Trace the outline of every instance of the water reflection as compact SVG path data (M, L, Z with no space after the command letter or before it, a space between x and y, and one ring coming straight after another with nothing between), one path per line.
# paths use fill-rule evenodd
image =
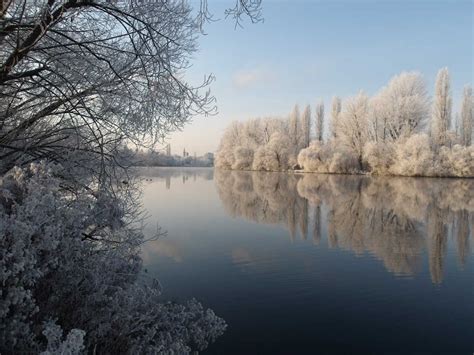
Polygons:
M158 168L154 167L142 167L137 170L138 174L143 177L147 181L153 181L153 178L160 180L164 180L167 191L171 189L171 184L172 180L180 178L182 184L186 184L190 178L194 182L196 182L197 178L208 180L212 180L214 175L214 170L207 168L195 168L173 167L162 167Z
M448 240L455 242L459 265L464 266L470 255L469 240L473 229L474 213L474 179L443 179L389 178L358 176L305 174L299 175L289 174L216 170L214 178L219 196L227 212L234 217L240 217L260 223L286 225L291 241L299 235L305 240L311 230L313 244L320 244L325 235L329 247L346 249L358 254L369 253L382 260L387 270L398 275L413 276L421 267L423 253L427 250L430 274L433 283L438 284L443 281L443 272Z

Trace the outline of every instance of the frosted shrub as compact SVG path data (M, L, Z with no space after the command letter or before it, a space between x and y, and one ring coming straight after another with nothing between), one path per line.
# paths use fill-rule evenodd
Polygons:
M127 219L129 205L123 198L106 190L75 189L69 194L70 189L64 189L65 182L55 177L62 170L42 162L23 169L15 168L0 179L0 280L2 286L0 296L0 353L45 351L45 354L90 352L105 353L186 353L204 348L225 330L225 323L210 310L205 310L196 300L181 304L163 302L153 282L137 282L141 274L140 246L143 241L142 232Z
M76 329L72 329L65 339L63 341L63 332L60 326L53 321L45 322L43 334L47 340L47 347L46 351L42 352L41 355L48 355L63 354L74 355L81 354L82 350L84 349L83 340L85 333L84 331Z
M334 142L324 143L317 141L311 144L308 148L302 150L298 156L298 164L303 167L305 171L323 173L339 173L343 174L352 173L358 173L359 169L358 156L350 150L344 147L337 147Z
M275 151L266 146L258 148L253 164L253 170L274 171L278 171L286 169L282 166L287 164L286 162L283 162L283 165L281 164L277 155Z
M252 168L252 165L254 156L254 152L252 149L243 147L238 147L234 149L234 151L233 155L235 159L234 163L232 165L232 169L239 170L248 170Z
M351 173L355 174L360 173L359 166L359 160L357 155L352 152L348 150L341 150L335 152L332 157L329 167L329 173L351 174Z
M474 177L474 148L471 146L465 147L457 144L450 148L446 146L439 147L436 155L432 148L427 134L417 134L404 141L400 141L395 144L395 155L394 162L390 169L391 174L410 176L428 176L451 177Z
M366 143L364 147L363 157L364 161L369 167L370 171L375 174L383 175L388 174L390 166L393 164L393 147L390 143L386 142L376 142L372 141Z
M441 147L438 155L437 170L441 176L464 177L474 177L474 146L465 147L460 145L454 145L453 148Z
M259 147L255 155L253 163L253 170L276 171L283 171L288 169L289 165L290 152L289 147L290 143L287 137L280 133L274 133L271 137L269 142L264 146Z
M432 176L434 173L433 169L434 159L434 155L431 149L429 138L426 134L414 134L406 140L401 140L395 144L395 160L394 165L390 168L390 172L396 175L413 176Z
M216 154L215 161L215 165L217 168L226 169L231 169L235 161L235 159L232 151L228 149L220 149Z
M252 165L253 170L271 170L269 166L269 162L272 161L272 154L265 148L267 147L259 147L256 152L254 157L253 166ZM273 168L277 168L274 165Z
M301 150L298 156L298 163L305 171L312 172L321 172L325 173L329 171L328 164L329 166L330 155L329 157L330 152L328 151L323 143L317 141L312 143L309 147Z

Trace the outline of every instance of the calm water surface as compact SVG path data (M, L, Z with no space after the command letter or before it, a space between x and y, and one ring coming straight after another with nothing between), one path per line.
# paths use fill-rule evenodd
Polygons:
M179 300L195 297L225 319L228 324L227 332L204 353L211 354L252 354L401 353L472 354L474 350L474 268L472 251L474 223L474 180L460 179L374 178L353 176L216 171L209 169L146 168L140 171L145 180L143 202L149 214L147 232L153 234L158 225L169 232L167 236L144 245L143 254L148 273L160 280L165 298Z

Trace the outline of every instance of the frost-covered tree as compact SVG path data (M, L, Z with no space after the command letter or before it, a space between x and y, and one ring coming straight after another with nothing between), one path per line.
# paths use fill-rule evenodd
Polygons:
M198 10L188 1L135 1L17 0L1 2L0 11L0 174L17 165L47 159L74 167L80 166L103 181L113 179L116 155L124 141L141 145L152 145L172 131L180 128L195 115L215 112L215 102L208 89L213 77L207 75L202 82L192 83L184 79L204 24L209 18L206 0L202 1ZM261 20L261 1L236 0L225 13L238 22L244 15L254 21ZM87 159L80 158L84 154L88 155Z
M448 142L448 131L450 127L451 121L452 101L450 85L450 78L448 68L443 68L438 71L435 87L435 93L432 111L431 132L431 137L436 148L444 145Z
M250 119L244 123L240 133L241 135L241 144L245 147L252 149L256 149L256 148L264 143L264 136L262 130L262 123L261 125L262 120L258 119Z
M261 119L252 119L245 122L232 122L225 131L222 137L216 154L215 163L215 167L226 169L250 169L253 165L253 161L259 148L267 146L270 142L275 134L282 134L288 130L287 121L282 119L274 118L265 118ZM285 142L285 149L290 149L289 145ZM290 155L292 150L288 151Z
M357 157L360 169L362 170L363 164L363 152L364 146L368 139L369 100L366 94L361 91L359 94L347 100L341 113L338 124L338 141L340 142L354 152Z
M371 111L369 128L372 139L378 141L396 140L402 137L407 137L424 129L429 111L429 101L423 78L419 73L413 72L404 72L390 79L389 84L380 91L371 101Z
M90 159L72 161L76 151L84 151L91 155L97 155L93 162L112 162L118 144L126 138L129 142L142 143L146 140L152 143L185 123L196 113L212 113L214 109L213 99L205 88L213 80L210 76L196 86L186 82L182 73L189 64L190 57L196 49L200 26L189 3L178 1L131 2L127 1L77 1L73 0L51 1L42 0L36 1L20 0L3 2L0 27L0 115L2 124L0 130L0 171L4 172L16 164L45 158L73 165L87 164Z
M289 120L289 137L292 148L292 153L295 157L298 154L302 140L302 131L300 113L298 105L295 105L290 115Z
M455 113L454 120L453 119L454 125L453 134L454 134L456 138L456 142L458 142L462 140L461 133L461 120L460 116L458 112Z
M305 148L309 146L310 141L310 137L311 117L311 110L310 105L307 105L304 110L302 116L302 129L303 139L302 148Z
M461 142L464 146L468 146L472 144L472 139L474 124L474 105L472 91L472 86L467 86L464 88L463 95L461 111L461 117L460 130Z
M337 138L337 134L338 120L342 107L341 99L339 97L335 96L336 97L333 97L331 106L330 127L331 134L333 138Z
M242 124L236 121L234 121L228 126L223 135L221 139L220 144L216 156L216 166L221 168L230 169L235 162L234 151L235 147L241 146L241 138Z
M316 105L315 112L315 122L316 136L316 140L320 141L321 142L323 141L324 113L324 103L322 100Z

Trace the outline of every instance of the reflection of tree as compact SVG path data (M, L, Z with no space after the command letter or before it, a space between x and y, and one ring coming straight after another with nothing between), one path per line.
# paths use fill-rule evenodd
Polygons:
M466 210L462 210L455 213L456 217L456 236L457 248L459 260L462 266L464 266L466 262L467 257L469 253L469 221L469 214Z
M421 261L421 254L426 246L428 250L430 271L434 283L442 282L444 259L447 247L447 239L451 232L456 241L459 260L463 266L469 254L469 235L474 213L474 180L442 179L388 178L360 176L304 174L299 176L290 174L232 171L216 171L217 189L224 206L231 215L243 217L260 223L281 224L286 225L293 240L298 228L303 238L307 237L309 215L313 216L312 227L313 242L317 245L326 234L328 246L347 249L359 254L368 252L383 261L386 268L393 273L411 275L415 273ZM321 216L324 210L326 217Z
M338 239L335 226L337 225L335 222L335 215L333 210L329 210L327 217L328 227L327 225L328 237L328 246L331 248L337 248L338 246Z
M443 222L443 217L442 210L434 206L430 211L428 218L428 228L429 262L432 281L437 284L441 283L443 278L443 271L444 257L446 253L447 243L447 228Z
M321 240L321 208L320 204L319 204L315 206L314 211L313 232L313 240L314 244L319 245Z
M421 228L411 220L402 215L398 215L389 209L384 208L374 209L369 210L367 222L368 229L366 237L366 245L368 250L383 261L388 270L398 274L413 274L419 264L421 251L423 247L423 236Z
M142 177L147 178L155 178L158 180L163 179L161 180L177 179L188 180L191 176L195 182L198 178L208 180L213 180L214 170L211 168L207 168L193 167L189 168L177 167L136 167L135 170L136 174Z
M330 247L339 247L349 249L358 253L369 252L381 259L390 271L400 274L413 274L420 261L420 256L425 244L426 234L432 279L436 284L442 281L443 262L447 247L448 225L454 223L459 260L463 266L469 253L469 215L473 216L474 206L474 181L457 179L374 178L354 176L305 175L299 182L298 189L299 193L311 201L323 200L328 209L327 227L328 243Z
M308 225L308 202L296 192L296 187L298 178L294 175L289 174L241 171L226 171L216 170L215 179L218 193L227 212L232 216L245 218L259 223L287 225L292 240L296 237L298 227L302 236L307 235Z
M297 209L301 212L298 214L299 226L300 232L303 239L307 240L308 230L308 200L303 198L301 199L296 200L301 203L301 207Z

